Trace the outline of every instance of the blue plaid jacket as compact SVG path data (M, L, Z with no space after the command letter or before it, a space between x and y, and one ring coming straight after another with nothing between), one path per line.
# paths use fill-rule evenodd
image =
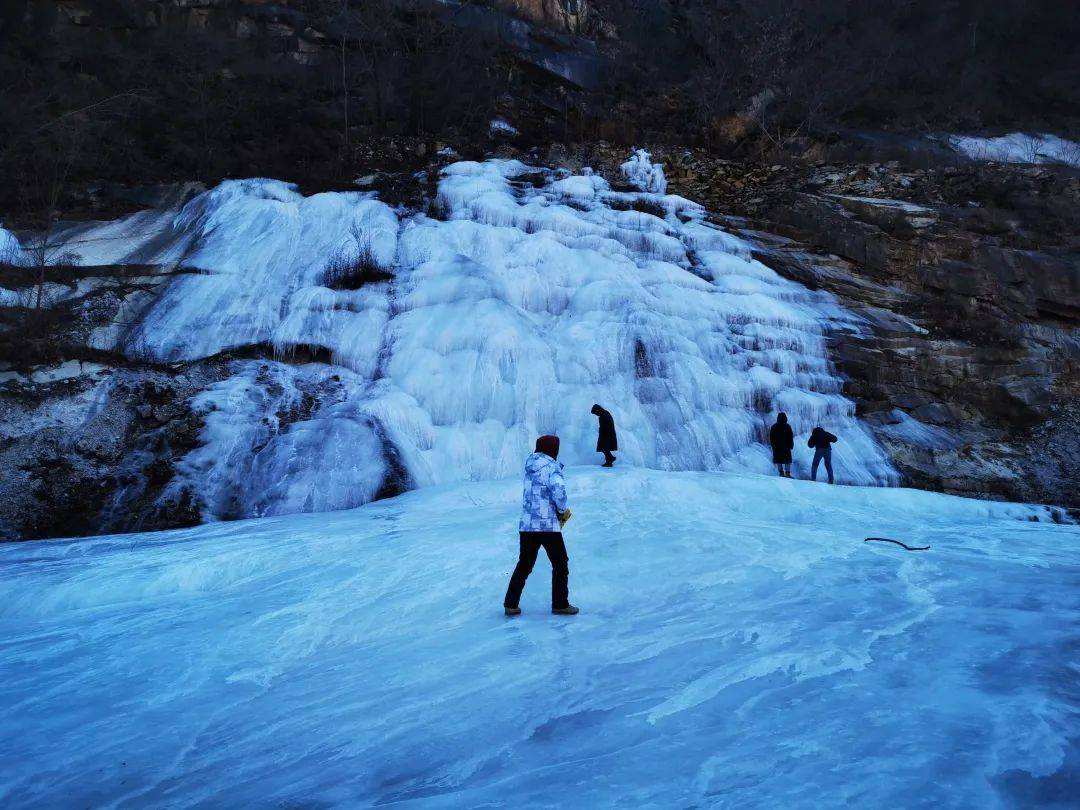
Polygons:
M563 474L563 464L542 453L535 452L526 459L523 486L522 513L518 531L527 532L557 532L561 531L557 515L567 510L567 499Z

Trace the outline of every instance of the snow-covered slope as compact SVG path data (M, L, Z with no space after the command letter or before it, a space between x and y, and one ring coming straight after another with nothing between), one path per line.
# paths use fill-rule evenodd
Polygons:
M197 197L171 217L158 212L69 232L65 249L82 253L83 263L153 263L182 271L131 331L108 333L129 356L163 362L193 361L233 349L262 357L236 362L235 375L196 396L195 408L206 417L201 446L184 459L163 498L178 499L185 490L209 519L347 508L369 501L396 476L408 487L513 476L537 434L558 433L570 463L593 461L596 425L589 408L598 401L616 415L622 458L632 464L672 470L770 470L770 454L763 441L778 410L789 413L805 456L805 439L818 423L842 438L835 451L838 480L861 484L894 484L898 476L858 419L827 356L826 333L861 328L830 296L785 280L751 256L753 246L708 222L704 208L665 191L662 169L639 151L622 169L640 192L617 192L590 171L572 175L505 160L455 163L445 168L438 189L438 217L392 209L369 193L327 193L304 197L288 184L270 180L231 181Z
M569 468L571 597L584 611L572 620L548 614L548 565L542 557L526 589L521 619L504 619L500 601L516 554L517 480L431 487L351 511L216 524L168 533L0 546L0 716L0 803L5 807L363 806L414 801L421 806L666 807L945 807L1066 806L1075 799L1080 772L1076 651L1080 642L1080 529L1028 521L1041 510L897 489L839 487L735 474L678 473L619 468ZM919 553L862 541L871 534L932 548Z
M958 135L947 135L945 140L953 149L973 159L1006 163L1034 164L1057 163L1080 168L1080 143L1051 134L1032 134L1015 132L997 137Z

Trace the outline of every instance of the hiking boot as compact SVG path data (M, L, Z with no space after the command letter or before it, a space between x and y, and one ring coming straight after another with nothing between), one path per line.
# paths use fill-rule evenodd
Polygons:
M579 609L571 604L564 607L552 607L552 614L559 615L575 615L579 613Z
M516 607L504 606L504 612L506 616L516 616L521 615L522 611L520 607Z

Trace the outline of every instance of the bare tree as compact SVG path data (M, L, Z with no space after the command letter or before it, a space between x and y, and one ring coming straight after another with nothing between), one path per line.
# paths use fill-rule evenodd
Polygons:
M349 110L349 88L347 62L347 44L351 19L349 4L349 0L341 0L339 26L340 24L340 54L343 109L343 136L345 161L348 162L351 154Z

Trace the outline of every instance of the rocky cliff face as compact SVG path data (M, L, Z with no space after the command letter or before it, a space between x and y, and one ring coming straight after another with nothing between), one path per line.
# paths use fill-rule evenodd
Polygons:
M700 167L680 181L696 189L704 176L720 206L748 213L746 218L729 220L736 228L780 234L758 258L802 283L829 290L872 325L866 336L834 341L834 356L849 378L847 389L910 484L960 494L1080 505L1074 482L1080 479L1080 411L1075 404L1080 390L1080 259L1075 221L1066 212L1080 204L1080 180L1072 169L1017 169L968 165L908 171L880 164L867 166L766 167L750 172L733 167Z
M930 208L887 201L799 194L784 214L796 232L836 254L855 260L834 266L840 279L820 275L812 280L861 309L875 326L871 337L838 343L835 357L851 378L849 388L910 482L946 491L1077 504L1074 483L1080 473L1075 402L1080 380L1080 261L1076 255L1017 249L968 230ZM843 276L866 282L854 289Z
M580 33L585 31L590 17L590 8L587 0L497 0L496 6L524 19L550 27L572 33Z
M35 4L14 0L0 21L0 43L6 28L14 30L31 18L35 30L50 37L57 52L47 56L63 58L68 43L95 43L107 51L123 46L124 41L148 41L157 32L207 31L235 42L237 62L229 72L245 70L243 42L256 42L255 52L262 58L311 66L339 59L341 28L337 4L284 0L57 0ZM379 12L404 14L407 10L436 19L454 29L481 33L486 42L505 46L518 60L575 86L594 83L597 57L595 44L572 35L585 33L593 16L586 0L498 0L494 3L456 6L422 0L411 5L387 3ZM358 38L372 25L370 21L348 30L349 48L356 51Z

